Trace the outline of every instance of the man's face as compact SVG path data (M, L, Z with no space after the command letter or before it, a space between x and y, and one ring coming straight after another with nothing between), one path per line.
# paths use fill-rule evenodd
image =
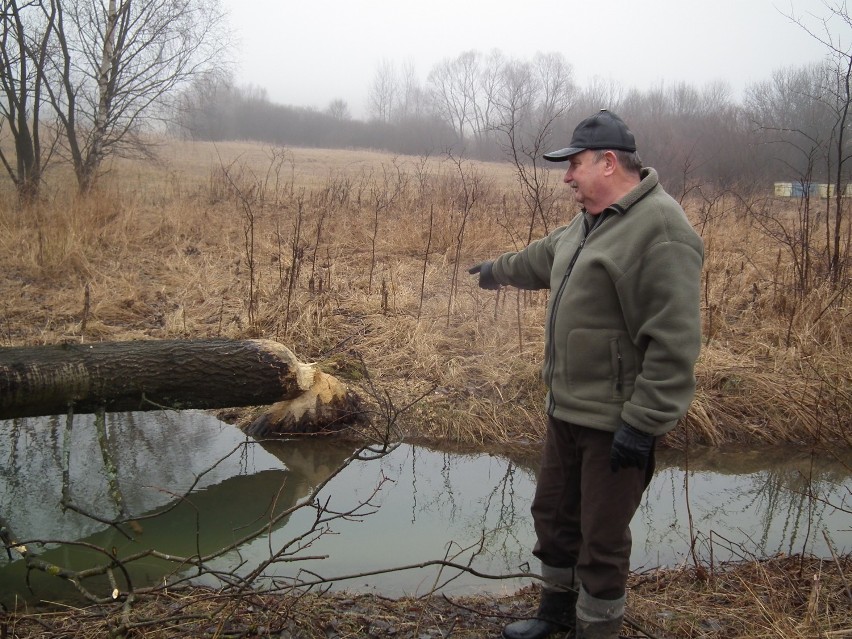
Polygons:
M590 213L595 214L599 213L610 204L602 201L604 182L604 172L606 164L604 158L597 159L597 152L593 150L585 150L570 157L569 166L563 181L573 189L575 199Z

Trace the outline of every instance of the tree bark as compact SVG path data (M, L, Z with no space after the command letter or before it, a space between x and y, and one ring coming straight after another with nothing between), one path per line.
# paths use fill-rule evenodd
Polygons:
M152 340L14 348L0 348L0 419L74 413L137 411L164 409L204 409L264 405L299 398L318 385L325 389L331 379L334 391L317 393L311 405L317 407L328 398L345 408L341 397L349 394L339 381L298 360L290 350L274 341L209 339L205 340L171 341ZM341 419L339 414L330 418Z

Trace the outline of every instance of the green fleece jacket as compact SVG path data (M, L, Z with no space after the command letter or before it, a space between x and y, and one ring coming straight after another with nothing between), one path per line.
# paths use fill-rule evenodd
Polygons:
M547 412L554 417L574 424L614 432L623 421L656 437L671 430L690 405L695 391L694 365L700 351L700 281L704 245L677 202L664 191L653 168L642 170L640 185L602 213L588 234L584 215L577 215L571 222L518 252L505 253L493 262L492 274L499 283L527 289L550 288L546 332L546 350L542 376L548 387Z

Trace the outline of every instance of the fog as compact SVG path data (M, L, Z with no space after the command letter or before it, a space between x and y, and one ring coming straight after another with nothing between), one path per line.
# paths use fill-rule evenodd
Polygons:
M689 0L649 0L640 4L629 0L612 0L606 4L545 0L528 5L502 0L434 0L426 4L383 0L327 0L321 3L296 3L277 0L222 0L234 38L234 71L239 83L265 88L271 102L324 109L333 99L345 100L354 118L366 117L369 85L380 65L387 62L412 68L422 84L433 66L472 48L487 53L497 48L511 58L530 58L538 52L563 54L573 68L576 81L583 86L598 77L613 81L628 89L689 82L698 86L721 80L728 83L735 97L750 83L767 79L774 69L820 61L827 50L814 36L821 35L819 19L829 14L824 0L717 0L712 2ZM816 31L813 36L790 19L795 16Z

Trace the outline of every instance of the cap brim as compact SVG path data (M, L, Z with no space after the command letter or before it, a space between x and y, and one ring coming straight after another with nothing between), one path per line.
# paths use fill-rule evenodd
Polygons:
M570 147L559 150L543 154L544 159L553 162L562 162L567 160L572 156L577 154L585 150L584 148Z

